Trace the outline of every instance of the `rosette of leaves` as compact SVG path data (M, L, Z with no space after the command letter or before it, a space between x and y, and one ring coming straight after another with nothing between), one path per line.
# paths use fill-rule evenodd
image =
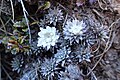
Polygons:
M72 64L68 65L65 69L65 72L60 72L60 75L58 80L83 80L83 78L82 78L80 70L78 66L74 64Z
M20 55L16 56L15 58L13 58L12 64L11 64L13 69L11 70L16 71L17 71L18 74L21 70L21 68L24 62L23 59L24 58Z
M104 27L106 26L102 26L99 28L97 28L99 34L98 35L99 39L102 41L106 42L107 39L108 41L109 35L108 37L109 32L108 28Z
M66 47L61 48L63 49L57 50L57 52L54 56L54 57L56 61L56 63L60 63L61 61L65 61L63 60L69 57L68 55L69 55L71 51L68 49L66 49Z
M56 25L56 23L63 20L64 19L62 10L57 7L58 8L54 7L53 9L50 8L48 12L48 15L47 13L45 17L48 22L49 20L50 25L52 22L55 27Z
M36 74L35 70L31 70L27 72L21 77L21 79L19 80L36 80Z
M41 76L40 71L40 66L41 62L37 57L37 61L31 62L30 61L27 65L26 63L24 70L21 72L23 73L20 79L21 80L42 80L40 76Z
M80 21L75 18L75 19L70 20L72 19L68 19L64 28L63 27L64 38L67 40L69 40L71 45L72 45L73 42L79 43L79 40L82 39L83 39L84 34L87 28L86 29L86 25L83 20L81 21Z
M80 59L79 60L79 62L80 62L84 61L91 62L90 58L94 55L91 54L90 48L82 49L82 48L81 46L81 50L77 51L76 54L76 58Z
M57 67L59 65L55 62L57 61L53 58L49 59L45 58L42 64L41 65L41 71L40 71L42 75L45 79L52 80L54 76L55 78L58 73L57 70L61 69Z
M88 23L84 20L80 21L75 18L75 19L72 20L68 19L64 28L63 27L64 38L70 41L70 44L68 45L71 45L71 51L70 56L72 60L79 60L79 62L86 61L90 62L90 59L93 55L90 53L92 52L90 48L95 44L99 44L97 42L99 41L97 41L99 38L99 32L97 32L96 27L94 27L90 25L88 25ZM95 23L94 24L95 26Z
M46 59L45 57L45 61L41 64L41 73L45 76L46 76L51 73L52 73L53 69L54 71L54 67L55 59L54 61L51 57L51 59Z

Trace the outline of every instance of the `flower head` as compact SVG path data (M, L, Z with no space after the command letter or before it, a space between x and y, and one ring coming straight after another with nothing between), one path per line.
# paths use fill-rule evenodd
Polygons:
M74 19L76 20L72 20L72 23L69 19L67 22L64 29L66 31L72 35L79 35L83 33L83 31L82 31L84 27L85 23L84 25L83 21L79 22L81 21Z
M57 40L59 37L60 36L56 34L57 32L55 28L56 27L51 27L47 26L46 29L40 28L41 31L37 34L39 35L38 42L37 46L42 46L43 48L47 47L47 51L50 47L50 46L54 46L57 41Z
M63 28L65 37L65 39L69 39L70 41L73 40L74 37L78 43L79 40L81 35L83 35L84 30L85 26L85 23L82 21L80 21L76 19L75 19L71 21L69 20L67 21L65 27ZM76 38L77 36L78 38ZM80 37L78 37L78 36L79 36Z

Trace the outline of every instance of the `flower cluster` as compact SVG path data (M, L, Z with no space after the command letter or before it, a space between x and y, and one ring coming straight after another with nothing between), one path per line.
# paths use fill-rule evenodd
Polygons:
M63 28L64 30L65 39L69 39L71 42L73 38L76 39L77 43L81 37L80 36L82 36L84 32L85 24L83 21L80 21L76 19L71 20L73 21L69 20L67 21L65 27ZM79 36L79 39L78 37Z
M83 34L83 31L82 31L84 27L85 23L84 25L83 21L80 22L80 21L76 19L71 21L69 20L67 21L64 29L65 32L70 33L68 35L74 36L75 35L79 35Z
M55 46L55 44L57 41L59 37L59 35L58 35L55 27L51 27L47 26L46 29L42 28L39 29L42 30L38 33L39 37L38 38L38 42L37 46L40 46L44 48L48 48L46 49L49 50L51 46Z

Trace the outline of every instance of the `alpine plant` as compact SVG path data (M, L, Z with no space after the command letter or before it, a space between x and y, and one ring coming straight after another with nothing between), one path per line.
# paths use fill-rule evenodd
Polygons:
M59 34L58 36L57 31L55 27L51 27L47 26L46 29L45 29L41 27L40 29L41 31L37 34L39 35L38 39L38 43L37 46L39 47L40 46L44 48L48 48L46 49L49 50L51 46L55 46L55 44L57 41L59 37Z
M66 23L65 27L63 28L65 37L65 39L69 39L71 43L75 40L77 42L79 42L79 40L83 34L84 33L84 29L86 25L85 24L83 21L80 21L76 19L72 19L74 20L68 20Z

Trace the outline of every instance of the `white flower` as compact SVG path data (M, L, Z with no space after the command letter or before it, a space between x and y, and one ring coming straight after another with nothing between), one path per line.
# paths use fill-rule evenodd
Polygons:
M83 30L85 26L85 22L84 24L82 20L81 23L79 20L75 19L76 20L72 20L72 22L69 20L67 21L65 26L64 29L64 33L67 33L67 35L72 35L70 36L79 35L83 34Z
M64 31L63 32L65 36L65 39L69 39L70 40L70 44L75 40L78 44L79 42L79 40L82 39L82 36L86 29L85 28L86 25L85 24L83 21L80 21L76 19L71 20L73 21L68 20L66 23L65 27L63 29Z
M47 26L46 29L40 28L41 31L37 34L39 35L38 42L37 46L42 46L43 48L47 47L47 51L50 47L50 46L54 46L57 41L57 40L59 37L60 36L56 34L57 32L55 27L51 27Z

